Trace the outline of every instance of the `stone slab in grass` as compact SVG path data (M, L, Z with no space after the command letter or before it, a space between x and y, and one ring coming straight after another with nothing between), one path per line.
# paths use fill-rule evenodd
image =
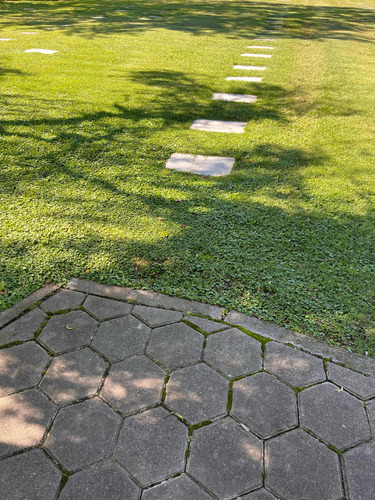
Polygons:
M262 81L262 77L251 77L243 76L239 76L237 77L228 77L227 76L226 81L236 81L253 82L260 82Z
M232 133L244 133L244 127L248 124L245 122L223 121L215 120L199 119L194 121L190 128L190 129L195 130L207 131L211 132Z
M253 41L276 41L276 39L274 38L254 38Z
M241 102L245 103L256 102L258 96L243 94L219 93L214 93L212 97L213 100L219 100L233 102Z
M231 171L235 161L235 158L219 157L212 157L196 156L177 153L171 155L166 164L166 168L183 172L187 172L209 176L219 176L228 175Z
M21 32L21 34L28 35L34 35L39 33L36 32Z
M270 58L273 56L270 54L260 54L248 53L244 53L240 55L244 57L264 58Z
M0 41L10 41L13 39L9 38L0 38Z
M274 47L270 46L266 46L252 45L253 46L248 46L248 48L257 49L274 50Z
M262 71L266 70L266 67L262 66L255 66L239 65L235 65L234 64L233 69L246 70Z
M38 49L32 48L34 49L30 49L23 51L26 53L37 53L48 54L52 54L57 52L56 50L44 49Z

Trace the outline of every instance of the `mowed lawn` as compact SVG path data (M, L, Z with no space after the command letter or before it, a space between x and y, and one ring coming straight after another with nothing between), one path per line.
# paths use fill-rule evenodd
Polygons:
M1 129L0 212L1 229L0 284L1 309L5 309L48 282L64 284L74 276L107 283L143 288L237 309L351 349L375 355L374 303L375 299L374 104L374 10L362 0L251 1L247 0L82 1L3 1L0 6L0 37L13 40L0 42ZM165 170L165 161L173 152L236 157L235 167L228 177L208 178ZM244 134L224 134L189 130L192 121L199 118L249 122ZM262 83L228 82L226 76L259 74L232 69L234 64L266 65ZM256 94L259 100L251 105L210 100L214 91ZM251 59L239 56L251 44L275 46L271 60ZM271 37L266 20L269 15L284 16L284 24L274 42L252 42L255 37ZM32 47L59 51L50 55L22 52Z

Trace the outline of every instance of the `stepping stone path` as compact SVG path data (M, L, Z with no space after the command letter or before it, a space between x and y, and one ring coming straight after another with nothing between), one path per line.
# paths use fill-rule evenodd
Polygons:
M235 160L234 158L218 157L212 157L196 156L185 154L175 153L168 159L166 166L167 169L171 169L183 172L189 172L202 175L219 176L228 175L233 167Z
M258 66L253 66L239 65L235 65L233 68L233 69L248 70L262 71L266 70L266 67Z
M256 102L257 98L257 97L253 95L243 94L220 93L219 93L214 93L212 99L215 100L220 100L232 102L243 102L245 103Z
M245 122L221 121L217 120L210 120L200 119L194 121L190 128L190 129L194 130L198 130L214 132L231 133L244 133L244 127L248 124Z
M56 50L42 49L29 49L24 51L24 52L29 53L37 53L48 54L52 54L57 52Z
M271 58L272 56L273 55L267 54L260 54L248 53L244 53L240 55L244 57L264 58Z
M262 77L253 77L243 76L239 76L237 77L227 77L226 80L229 81L236 81L253 82L260 82L262 81Z
M0 500L24 498L82 500L125 498L131 500L223 500L227 499L252 500L302 499L311 500L353 499L372 500L375 487L375 360L326 346L320 347L303 336L233 311L223 318L221 308L150 292L133 290L75 279L65 289L49 296L42 289L34 309L17 317L8 312L0 314L2 347L0 351L0 427L3 431L0 446ZM281 339L289 343L298 343L304 350L285 345ZM355 370L340 365L333 359L344 361ZM242 330L253 325L258 334Z

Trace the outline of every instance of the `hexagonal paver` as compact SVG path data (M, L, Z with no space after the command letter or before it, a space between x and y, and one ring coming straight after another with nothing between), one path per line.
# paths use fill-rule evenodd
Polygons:
M121 467L113 462L101 462L101 463L90 467L87 469L76 473L70 476L59 497L59 500L139 500L141 491L136 484Z
M0 450L0 456L4 456L12 452L39 445L41 442L47 429L51 423L56 413L57 408L42 392L37 389L32 389L23 392L4 397L0 399L0 427L1 431Z
M127 359L111 366L110 372L105 382L101 393L102 397L125 415L138 410L142 410L152 405L155 405L161 402L162 391L166 372L144 355L127 358Z
M82 311L74 311L57 315L52 317L42 331L37 340L51 351L56 354L71 350L88 345L96 330L97 322L86 313Z
M170 414L164 409L160 407L126 418L118 442L115 454L116 459L145 487L168 478L175 474L183 471L187 444L188 428L174 416Z
M134 317L132 316L126 316L102 322L92 342L92 346L104 355L112 362L120 361L132 355L143 354L148 340L149 340L151 329Z
M326 377L322 360L299 350L276 342L270 342L266 344L264 366L265 370L276 375L282 380L295 387L305 387L326 380Z
M89 348L85 348L80 350L61 355L54 358L46 374L40 384L41 389L58 405L64 405L95 394L100 386L103 376L108 365L101 357Z
M367 409L370 425L374 438L375 436L375 399L373 400L371 400L367 405Z
M7 326L0 331L0 345L5 345L13 342L33 339L35 334L40 328L47 317L45 313L38 308L33 309L33 310Z
M243 494L262 485L263 454L261 441L251 433L244 429L231 418L226 418L207 426L203 427L195 431L192 438L188 467L188 472L214 494L222 500Z
M121 420L120 416L115 413L103 402L99 398L94 398L81 403L63 408L58 414L48 435L45 446L62 465L68 470L73 471L86 465L92 464L109 456L113 449L118 430Z
M209 500L212 498L184 473L180 476L169 480L144 491L142 498L142 500L205 500Z
M265 468L266 466L265 486L278 496L290 500L340 500L343 495L339 458L337 454L301 429L297 429L276 437L266 442Z
M167 406L181 416L189 423L194 425L203 421L213 419L227 413L227 407L229 386L229 382L223 377L203 363L184 368L173 372L167 385L166 397L165 402Z
M30 388L38 383L47 364L51 359L44 349L34 342L28 342L28 343L1 350L0 353L0 396L7 395L19 390Z
M132 313L134 315L140 319L153 329L160 326L178 322L182 319L182 313L175 311L168 310L146 306L136 305Z
M232 327L231 329L211 335L208 337L204 355L204 360L218 369L227 376L232 378L258 371L262 368L262 344L243 332Z
M328 379L350 392L354 395L362 399L368 399L375 396L375 378L363 375L338 365L329 362L327 363Z
M202 330L207 333L212 333L216 331L219 331L230 328L229 326L221 323L198 317L187 315L184 319L189 322L193 324Z
M365 409L359 400L344 391L342 391L333 384L327 382L305 390L299 394L300 400L301 425L325 441L340 450L344 450L370 438L371 436L370 430L366 415Z
M239 500L277 500L277 498L272 494L262 487L261 489L255 491L240 498L242 499Z
M297 405L296 394L292 389L270 375L266 373L262 372L235 382L233 383L233 400L231 412L234 416L262 438L267 438L278 433L292 428L298 425Z
M47 312L54 313L60 311L71 309L76 309L83 301L85 297L85 294L80 292L74 291L64 290L51 297L41 304L42 309Z
M165 366L170 369L186 366L200 360L204 340L204 336L181 322L159 328L153 330L151 336L146 352Z
M33 500L49 500L56 498L59 488L62 475L53 463L45 454L42 450L31 450L6 459L0 462L0 500L22 500L26 499Z
M375 441L371 441L371 442L361 445L349 451L344 454L345 474L349 491L349 496L351 500L374 500L375 484Z
M124 302L96 296L90 294L85 301L83 305L84 309L101 321L117 317L126 315L130 313L133 305Z

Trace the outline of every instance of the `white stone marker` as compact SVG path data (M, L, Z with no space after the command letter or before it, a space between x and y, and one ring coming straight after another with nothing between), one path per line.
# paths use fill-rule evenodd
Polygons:
M248 48L263 49L274 50L274 47L270 46L266 46L252 45L253 46L248 46Z
M248 53L244 53L240 55L244 57L264 58L271 58L272 56L273 55L267 54L256 54Z
M196 156L184 154L176 153L171 155L166 164L165 168L184 172L188 172L201 175L214 176L222 176L227 175L230 173L235 162L235 158L225 157L219 157L211 156L207 157L199 155Z
M0 41L10 41L13 39L9 38L0 38Z
M220 93L214 93L212 97L213 100L219 100L233 102L240 102L247 103L254 102L257 100L257 96L251 95L242 94Z
M194 121L190 128L190 129L195 130L207 131L211 132L232 133L244 133L244 128L248 123L244 122L224 121L214 120L199 119Z
M40 49L29 49L24 51L24 52L29 53L33 52L45 54L52 54L57 52L56 50Z
M226 77L226 81L237 81L254 82L260 82L262 81L262 77L252 77L240 76L238 77Z
M260 66L256 66L238 65L234 65L233 69L248 70L262 71L266 70L266 67Z

